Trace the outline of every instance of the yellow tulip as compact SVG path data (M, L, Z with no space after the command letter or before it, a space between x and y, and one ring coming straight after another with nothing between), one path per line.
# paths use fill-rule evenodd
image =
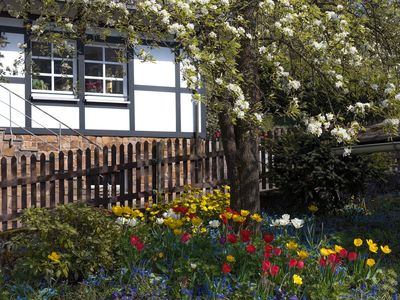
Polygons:
M180 229L174 229L173 232L175 235L181 235L182 234L182 230Z
M314 213L318 211L318 207L316 205L312 204L309 206L308 205L308 210L312 213Z
M339 253L340 251L344 249L344 248L338 245L335 245L335 252Z
M388 245L384 245L386 246L380 246L382 252L386 254L388 254L392 252L392 251Z
M293 241L291 241L286 244L286 245L289 250L293 250L297 249L298 245L298 244Z
M246 217L251 213L247 210L241 210L240 212L241 216Z
M297 284L298 285L302 285L303 282L301 277L299 275L295 274L294 274L292 278L293 278L293 283Z
M377 253L378 249L379 249L376 243L373 242L373 240L367 240L367 243L369 247L369 250L374 253Z
M235 262L235 257L231 255L228 255L226 258L227 261L231 263Z
M356 247L360 247L363 243L363 240L359 238L355 238L353 242Z
M303 250L299 251L297 251L297 255L302 259L304 259L308 257L309 256L308 252L307 252Z
M370 258L366 261L367 266L371 267L375 265L376 263L374 259Z
M320 250L320 254L323 256L328 256L332 253L329 251L331 249L321 248Z
M48 258L53 262L56 263L60 263L60 261L61 255L54 251L49 255L48 254Z
M263 220L261 216L258 214L253 214L251 217L251 219L258 223L259 223Z

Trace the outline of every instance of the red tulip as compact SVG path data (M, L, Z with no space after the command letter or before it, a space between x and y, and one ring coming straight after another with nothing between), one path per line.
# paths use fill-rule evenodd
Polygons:
M340 263L340 257L337 255L333 253L329 255L328 258L329 263L330 263L334 265Z
M237 242L237 238L235 234L228 234L227 236L227 240L231 243L235 243Z
M325 267L327 263L326 259L322 258L319 260L319 263L321 267Z
M357 253L355 252L349 252L348 255L348 257L347 257L349 261L355 261L357 258Z
M273 265L270 270L270 272L272 276L276 276L279 272L280 270L279 266L275 265Z
M271 253L273 249L273 246L269 245L271 244L266 244L264 247L264 251L268 253Z
M189 241L191 237L191 235L189 233L185 232L184 232L181 237L181 239L180 239L182 243L185 243Z
M244 229L240 231L240 234L242 242L249 242L251 237L251 231L249 230Z
M290 259L289 263L289 267L291 268L296 266L297 264L297 260L295 259Z
M345 249L342 249L339 253L340 257L344 258L347 257L348 253L349 252Z
M144 249L144 244L142 242L138 242L135 246L135 247L139 253L140 252Z
M264 252L264 258L268 259L272 257L270 256L272 256L270 252Z
M268 260L264 260L262 264L262 270L265 271L269 270L271 266L271 264Z
M252 253L256 252L256 248L255 245L251 244L249 244L246 246L246 250L248 253Z
M265 234L263 237L263 238L266 243L270 243L274 240L274 236L271 234Z
M231 268L229 264L225 263L224 263L222 267L222 272L225 273L230 273L232 269Z
M273 251L275 256L280 256L282 252L283 251L279 248L274 248Z
M299 269L303 269L304 267L304 261L300 260L297 262L297 266Z
M130 242L132 246L136 246L137 244L141 242L140 237L133 235L130 240Z

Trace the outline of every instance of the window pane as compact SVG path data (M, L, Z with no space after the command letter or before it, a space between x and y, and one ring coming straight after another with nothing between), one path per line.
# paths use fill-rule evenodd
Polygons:
M106 65L106 77L121 78L125 77L124 76L124 72L123 67L122 65Z
M85 59L87 60L91 60L102 61L103 59L102 52L103 48L99 47L94 47L86 46L85 49Z
M45 76L33 76L32 79L32 89L41 90L52 90L51 79L51 77Z
M51 73L51 60L41 59L33 59L33 63L32 68L33 73Z
M49 43L33 42L32 43L32 55L35 56L45 56L50 57L51 47Z
M73 90L72 79L73 78L59 77L55 77L54 80L54 89L58 91L71 91Z
M120 49L109 48L105 48L105 61L116 62L117 62L120 60L117 58L121 57L122 54Z
M85 75L88 76L92 76L103 77L103 64L89 63L85 63Z
M73 73L73 63L70 61L55 60L54 63L54 72L55 74L59 74L72 75Z
M54 45L53 43L53 56L59 58L71 58L75 56L75 48L73 44L69 42L70 43L65 43L61 45Z
M90 79L85 79L85 88L86 92L103 93L103 82L102 80Z
M106 83L106 93L113 94L122 94L124 93L123 88L123 81L115 81L107 80Z

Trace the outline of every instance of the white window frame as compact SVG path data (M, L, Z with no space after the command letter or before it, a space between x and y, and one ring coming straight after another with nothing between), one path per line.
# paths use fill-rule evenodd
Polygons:
M49 42L50 46L50 56L43 56L31 55L31 61L33 65L33 59L40 60L50 60L51 64L51 73L42 73L38 72L32 73L31 78L31 95L33 99L49 100L78 101L77 95L73 94L77 83L77 60L75 57L69 58L54 57L54 44ZM52 90L42 90L33 88L33 84L34 76L44 76L52 78L51 79ZM72 75L62 74L58 74L54 73L54 61L68 61L72 62ZM57 77L72 78L72 91L62 91L54 90L55 85L54 85L56 76ZM76 42L72 41L68 41L73 47L76 54ZM39 41L31 41L31 48L33 50L32 43L44 43Z
M88 102L96 102L129 103L127 100L128 89L127 84L127 67L126 63L120 62L107 61L105 58L106 49L117 49L121 50L121 47L115 46L111 46L107 44L101 44L97 43L85 45L85 47L95 47L102 48L102 60L89 60L85 58L84 63L86 68L86 63L92 63L101 64L102 68L103 76L89 76L85 75L86 71L84 72L85 92L85 100ZM123 94L116 94L106 93L106 84L107 80L112 81L123 81ZM103 84L103 93L90 92L86 92L86 79L102 80ZM107 77L106 74L106 65L119 65L123 67L123 78Z

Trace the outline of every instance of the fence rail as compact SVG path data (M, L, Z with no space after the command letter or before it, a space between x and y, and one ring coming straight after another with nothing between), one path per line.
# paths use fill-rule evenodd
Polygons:
M166 141L140 142L133 144L91 149L63 152L53 152L48 155L42 154L38 157L34 155L28 157L22 156L18 161L15 156L10 159L2 158L0 162L0 216L1 224L0 231L20 227L17 218L24 209L34 206L52 208L59 204L75 202L84 202L92 205L107 207L116 204L127 205L138 208L142 208L155 203L160 195L168 201L173 199L183 191L187 184L208 191L227 182L227 175L222 144L219 140L171 139ZM268 149L260 149L260 187L265 190L270 188L267 173L271 158L268 154Z

